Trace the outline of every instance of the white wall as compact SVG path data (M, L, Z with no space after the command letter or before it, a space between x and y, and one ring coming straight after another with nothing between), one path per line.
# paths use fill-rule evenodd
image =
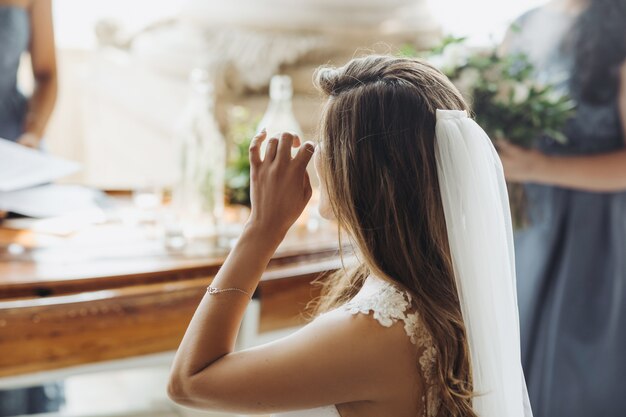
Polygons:
M174 116L176 103L184 102L185 84L181 82L178 89L174 88L174 80L169 84L163 80L152 80L159 89L144 86L152 79L142 75L142 69L122 59L102 60L104 51L96 49L94 26L99 20L110 19L119 22L120 26L132 33L152 23L175 17L186 0L54 0L54 16L61 85L56 111L47 131L48 148L52 153L85 163L85 171L68 180L100 185L100 179L113 188L125 186L105 179L104 171L116 172L133 154L124 147L141 146L151 150L151 160L167 160L168 150L166 139L171 140L171 135L165 127L149 122L166 110ZM511 21L525 11L540 4L546 0L426 0L446 33L458 36L469 36L474 44L498 43ZM137 171L153 177L150 170L139 163L127 161ZM141 176L134 172L121 174L130 184L139 181ZM96 159L103 147L109 147L108 158ZM162 101L146 93L160 94L168 99ZM115 117L118 113L125 114L125 123ZM137 96L135 102L127 97L132 92ZM130 112L128 103L134 103ZM97 151L92 150L95 145L99 146ZM121 140L129 136L132 140ZM145 97L145 105L140 101ZM164 162L154 166L164 166ZM137 88L128 88L129 84Z
M517 17L526 11L547 2L546 0L427 0L434 15L441 23L445 32L457 36L469 36L472 43L482 44L500 41L510 23Z
M114 18L131 30L138 29L161 18L175 16L184 1L178 0L54 0L54 14L57 43L60 48L91 48L95 43L93 32L93 24L101 18ZM491 37L495 41L499 40L512 20L525 11L546 2L546 0L427 0L435 16L441 23L447 33L461 36L470 35L475 42L482 43L489 42Z
M173 17L181 7L182 0L53 0L53 15L55 27L56 44L59 49L89 49L95 47L95 40L94 29L95 23L102 19L114 19L131 32L138 30L156 21Z

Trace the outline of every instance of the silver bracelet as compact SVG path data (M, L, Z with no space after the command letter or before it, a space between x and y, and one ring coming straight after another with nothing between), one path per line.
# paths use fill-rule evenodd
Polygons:
M252 299L252 296L246 291L239 288L229 288L219 289L208 285L207 290L208 294L212 295L230 291L234 291L239 292L245 294L248 298Z

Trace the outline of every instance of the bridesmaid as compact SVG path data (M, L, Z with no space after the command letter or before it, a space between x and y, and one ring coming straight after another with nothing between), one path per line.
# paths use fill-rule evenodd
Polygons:
M569 141L563 145L547 137L540 138L537 149L525 150L504 142L500 150L508 181L526 183L530 227L518 233L516 242L519 304L521 319L523 361L535 417L581 417L585 416L623 417L626 410L626 244L626 2L622 0L555 0L523 15L509 33L504 48L509 52L526 52L535 66L537 78L570 93L578 103L576 113L563 130Z
M0 138L11 140L32 148L40 148L42 138L48 121L54 107L57 91L56 63L51 8L51 0L0 0ZM63 384L53 383L41 386L0 391L0 416L10 416L57 411L64 400ZM17 87L17 74L21 57L27 51L30 55L35 88L31 97L25 97Z
M0 0L0 138L8 139L33 148L38 148L56 101L57 89L56 62L52 21L51 0ZM35 86L32 96L28 98L21 93L17 85L17 74L21 56L28 51L31 57L32 69Z

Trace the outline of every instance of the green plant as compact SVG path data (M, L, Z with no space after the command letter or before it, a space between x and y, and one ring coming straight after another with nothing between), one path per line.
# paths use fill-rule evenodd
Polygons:
M231 145L230 154L226 172L226 197L229 204L238 204L250 207L250 168L248 152L251 139L256 133L256 127L260 119L259 117L252 117L249 111L243 107L237 106L232 108L229 114L229 125L228 138Z

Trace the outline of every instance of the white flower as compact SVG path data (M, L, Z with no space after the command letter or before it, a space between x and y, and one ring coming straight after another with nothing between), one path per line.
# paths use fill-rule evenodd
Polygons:
M514 91L516 83L510 80L502 80L498 85L498 90L494 98L494 101L503 104L508 104L510 100L511 93Z
M458 78L454 80L454 83L459 90L465 95L472 95L473 92L477 84L481 77L481 73L477 68L469 67L462 70Z
M439 69L442 69L443 65L443 58L441 54L437 54L439 55L431 55L426 58L427 62L428 62L435 67Z
M565 94L555 90L550 90L546 95L546 97L549 103L554 104L555 104L561 100L565 97Z
M441 59L441 67L442 71L450 71L455 69L466 64L470 55L468 49L464 46L458 43L451 43L444 48L442 52Z
M524 102L529 98L530 90L528 86L523 83L522 83L517 82L514 86L513 93L513 102L516 104L520 104Z
M490 67L486 70L484 71L483 76L486 81L493 83L498 83L502 79L502 75L503 71L502 66L499 64Z

